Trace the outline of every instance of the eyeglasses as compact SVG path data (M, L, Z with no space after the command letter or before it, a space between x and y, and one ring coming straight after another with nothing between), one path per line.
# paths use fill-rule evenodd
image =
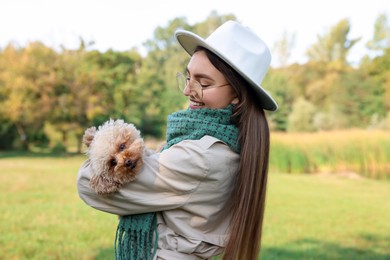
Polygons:
M229 83L213 86L215 85L209 85L205 86L203 85L199 82L195 80L191 80L191 78L187 76L180 72L176 73L176 77L179 89L182 91L188 86L189 86L190 90L192 96L199 100L202 100L203 96L203 91L209 89L221 87L225 86L230 85Z

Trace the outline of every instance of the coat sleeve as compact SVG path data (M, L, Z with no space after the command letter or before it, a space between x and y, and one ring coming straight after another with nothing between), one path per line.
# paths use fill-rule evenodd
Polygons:
M119 215L126 215L160 211L174 209L179 207L186 203L190 196L198 187L208 173L209 169L208 167L210 158L207 155L207 151L212 144L205 144L201 142L193 141L183 141L160 153L149 154L145 154L144 159L144 164L135 181L128 184L115 193L107 195L99 195L88 185L91 177L91 168L88 160L84 162L79 171L77 182L77 186L80 198L87 204L96 209L106 212Z

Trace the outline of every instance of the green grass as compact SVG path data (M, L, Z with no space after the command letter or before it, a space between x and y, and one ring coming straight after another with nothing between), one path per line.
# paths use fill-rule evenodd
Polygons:
M299 175L271 174L268 191L268 199L264 224L263 253L264 259L383 259L390 259L390 183L386 181L350 178L333 175Z
M262 259L390 259L390 182L364 179L353 179L332 175L302 175L270 174L263 239ZM0 238L0 259L113 259L113 244L117 220L116 216L97 211L86 205L79 199L76 188L77 170L85 156L50 157L0 154Z
M0 159L0 227L1 231L0 240L0 259L77 259L112 258L112 248L117 218L112 215L101 213L85 205L78 197L76 186L77 170L84 157L49 158L36 158L32 156Z

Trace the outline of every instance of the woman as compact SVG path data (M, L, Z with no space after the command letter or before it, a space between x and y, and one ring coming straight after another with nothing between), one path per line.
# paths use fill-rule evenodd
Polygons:
M221 26L205 40L189 31L177 30L175 36L184 49L192 56L186 69L183 86L183 94L189 98L190 104L188 110L176 112L168 117L167 134L167 143L161 152L145 156L144 165L136 180L123 188L118 193L105 197L99 196L88 186L91 173L87 162L79 169L78 188L80 196L87 204L99 210L122 216L156 212L158 227L153 239L157 239L157 250L153 252L156 259L206 259L222 253L224 259L257 259L260 247L267 179L269 147L269 131L264 109L275 111L278 105L262 87L261 83L269 67L271 57L268 47L248 28L234 21L228 21Z

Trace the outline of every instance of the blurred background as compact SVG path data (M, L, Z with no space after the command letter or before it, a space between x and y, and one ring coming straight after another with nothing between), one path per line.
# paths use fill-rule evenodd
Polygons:
M6 1L0 2L0 203L1 216L0 259L112 259L116 218L89 208L78 199L75 184L78 168L84 159L81 139L85 129L93 125L97 126L110 118L121 118L137 126L150 147L157 147L164 139L167 114L186 107L187 102L178 89L175 79L176 72L184 70L189 58L172 36L176 28L183 28L206 37L226 20L236 20L252 28L270 47L273 57L272 63L263 85L279 104L279 111L267 113L271 128L270 182L262 253L263 259L390 259L390 121L390 0L356 1L311 1L307 0L260 2L254 7L252 1L198 1L194 3L180 1L145 1L138 3L117 0L77 1Z

